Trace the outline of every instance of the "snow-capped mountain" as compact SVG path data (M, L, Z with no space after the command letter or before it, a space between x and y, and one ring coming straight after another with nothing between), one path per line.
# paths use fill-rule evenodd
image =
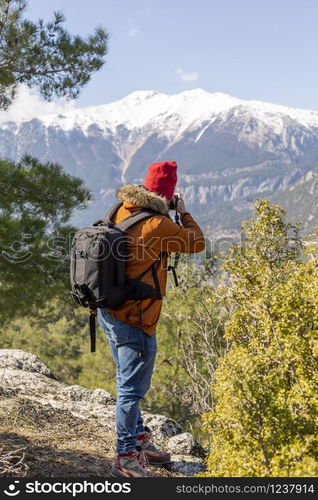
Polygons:
M204 222L214 228L234 228L250 209L252 199L256 196L268 196L287 191L309 171L318 167L318 112L298 109L257 101L244 101L222 93L208 93L200 88L173 95L168 95L152 91L137 91L114 103L70 111L65 114L40 116L31 120L1 123L0 128L0 156L17 159L27 152L42 160L60 163L67 172L82 177L90 189L94 190L95 201L87 217L91 217L93 212L99 215L113 200L116 187L123 182L141 182L149 163L166 159L175 160L179 165L179 188Z

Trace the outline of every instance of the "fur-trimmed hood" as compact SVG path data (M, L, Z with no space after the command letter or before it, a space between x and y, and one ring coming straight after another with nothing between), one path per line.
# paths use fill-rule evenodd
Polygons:
M164 215L168 215L168 203L166 198L157 194L146 189L142 186L138 185L127 184L118 188L116 195L119 201L127 201L141 207L150 209Z

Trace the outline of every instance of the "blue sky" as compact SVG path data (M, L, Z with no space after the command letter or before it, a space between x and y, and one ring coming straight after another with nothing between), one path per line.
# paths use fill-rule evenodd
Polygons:
M318 0L310 0L50 0L29 0L28 17L33 19L42 18L49 20L54 10L61 10L66 16L68 30L83 35L90 33L97 24L103 25L111 35L106 66L95 75L78 100L77 107L107 103L121 98L135 90L150 89L171 94L188 89L200 87L210 92L220 91L245 99L258 99L291 106L318 109Z

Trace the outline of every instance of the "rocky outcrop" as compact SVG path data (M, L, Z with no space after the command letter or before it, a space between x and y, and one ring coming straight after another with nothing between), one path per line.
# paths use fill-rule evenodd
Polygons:
M94 423L114 441L115 429L115 398L105 390L101 389L89 390L80 386L74 385L70 386L58 381L45 364L34 355L17 349L1 349L0 354L0 398L18 398L32 405L33 412L43 409L47 412L57 410L64 420L68 414L72 419ZM144 421L151 428L155 442L169 451L172 455L171 471L185 475L193 476L198 470L203 470L202 449L191 434L185 432L177 422L162 415L157 415L143 412Z

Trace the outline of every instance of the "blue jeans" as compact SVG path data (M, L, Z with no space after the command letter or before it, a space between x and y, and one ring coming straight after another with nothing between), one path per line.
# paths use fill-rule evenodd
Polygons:
M118 320L113 317L104 309L98 309L98 320L108 339L111 350L112 356L116 365L117 398L116 409L117 447L117 453L124 454L136 448L136 436L145 430L144 424L139 407L139 402L145 395L150 388L151 378L153 370L156 353L156 334L150 337L141 330Z

